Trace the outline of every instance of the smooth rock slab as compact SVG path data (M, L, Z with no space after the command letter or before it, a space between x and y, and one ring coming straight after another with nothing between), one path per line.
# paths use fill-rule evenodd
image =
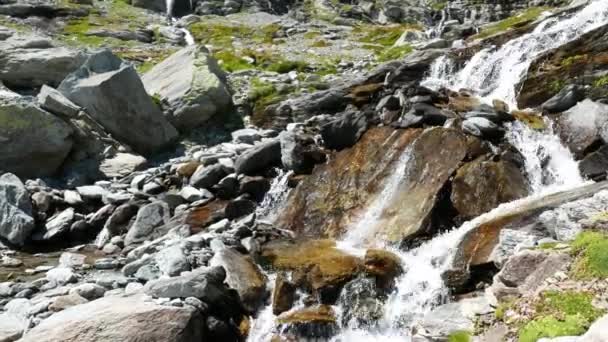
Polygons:
M181 308L157 305L146 300L144 296L137 295L126 297L106 297L84 304L75 306L53 315L25 335L21 341L26 342L96 342L100 341L109 342L188 342L203 341L204 331L203 321L195 309L191 307L185 307Z

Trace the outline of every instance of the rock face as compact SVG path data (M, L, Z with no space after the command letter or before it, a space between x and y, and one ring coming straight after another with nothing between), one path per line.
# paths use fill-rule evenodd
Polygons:
M459 213L463 218L473 218L491 210L500 204L512 201L525 196L528 192L527 187L527 180L519 167L509 160L501 160L497 161L489 160L485 157L481 157L473 161L462 166L457 172L452 182L452 188L451 199L454 206Z
M267 296L266 284L267 280L265 275L261 271L256 264L252 261L250 257L243 255L232 249L223 249L215 254L210 264L214 266L220 266L224 268L227 275L226 282L231 288L236 289L240 297L244 307L250 312L256 312Z
M69 153L73 143L71 138L72 130L65 122L34 105L24 98L15 97L7 99L0 98L0 136L2 140L0 147L0 170L14 173L21 177L34 177L51 175L57 171Z
M134 68L113 55L109 50L104 50L91 56L82 67L67 77L57 89L74 103L86 109L88 113L119 141L126 143L139 152L144 154L153 152L166 145L177 137L177 131L163 116L159 109L145 90Z
M309 179L304 180L289 199L289 203L279 222L289 229L318 236L334 236L350 222L346 215L354 213L365 204L370 205L370 200L380 193L382 184L371 183L382 179L383 171L390 175L396 166L391 163L397 161L399 167L406 167L403 161L408 163L402 179L395 179L396 185L393 194L384 199L387 203L376 225L368 229L370 239L374 236L387 241L398 242L424 231L430 219L430 215L440 190L465 156L467 150L464 136L458 131L440 128L434 128L425 131L412 143L407 152L402 151L418 131L410 130L394 137L388 136L388 142L373 141L374 137L369 132L353 150L340 153L325 167L318 168ZM354 198L335 199L336 194L351 196L355 188L360 193ZM391 131L387 130L379 135L385 139ZM353 168L353 162L361 163L361 168ZM435 177L426 177L430 171ZM370 172L370 178L366 178L366 172ZM394 151L394 156L385 152ZM367 189L368 194L358 189Z
M215 60L204 47L199 47L193 45L179 51L155 66L141 78L147 91L151 96L159 96L162 102L167 104L164 109L165 117L182 132L199 126L215 114L227 112L232 104L231 94L225 84L225 75Z
M380 180L390 175L403 150L420 134L420 130L401 130L395 131L389 127L371 129L363 135L360 142L350 149L346 149L335 154L328 163L317 166L310 177L306 178L293 190L283 211L276 220L278 225L296 232L305 236L338 238L343 232L344 228L373 197L378 190Z
M173 342L191 342L204 340L204 321L195 308L191 307L181 307L161 306L145 300L144 296L132 296L130 297L106 297L84 304L72 307L58 313L43 322L24 336L21 341L28 342L62 341L71 342L115 341L134 342L138 341Z
M8 173L0 176L0 237L1 237L16 245L23 245L26 240L35 227L32 215L32 207L27 190L19 178L12 174Z
M273 165L278 165L281 161L281 147L279 139L273 139L259 144L239 156L235 162L235 171L240 174L253 175L257 172L264 170Z
M67 75L77 69L85 61L86 56L83 52L63 47L54 47L48 39L34 36L18 36L16 35L4 41L0 41L0 81L4 82L7 86L20 87L37 87L47 84L55 86L59 84Z

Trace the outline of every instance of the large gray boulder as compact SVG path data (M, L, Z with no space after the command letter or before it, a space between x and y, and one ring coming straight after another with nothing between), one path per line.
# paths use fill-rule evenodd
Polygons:
M55 314L27 333L20 341L27 342L49 342L53 341L76 342L91 342L95 341L118 342L136 342L140 341L157 342L187 342L204 340L204 320L195 308L190 306L176 307L155 304L141 295L126 297L106 297L84 304L74 306Z
M37 87L46 84L57 85L70 73L77 69L86 60L86 54L79 50L62 47L55 47L48 39L35 36L27 36L15 35L0 43L0 80L7 85L17 87Z
M147 94L137 73L133 67L114 55L108 50L103 50L98 53L90 56L84 65L65 79L58 88L69 100L86 109L90 116L102 125L108 133L112 134L116 139L129 145L138 152L145 154L151 153L173 141L177 136L177 131L163 116L160 110L151 97Z
M65 122L36 106L27 99L20 97L3 97L0 89L0 171L12 172L21 177L34 177L50 175L56 172L63 162L73 146L71 135L73 130Z
M258 172L262 171L273 165L278 165L281 161L281 145L279 139L273 139L258 144L254 147L249 149L238 157L235 162L235 169L238 174L254 175Z
M186 131L201 125L215 114L225 112L232 104L232 97L225 83L225 75L218 65L215 59L211 57L205 48L192 45L180 50L154 67L141 78L147 91L152 96L159 96L163 104L167 104L164 108L165 115L170 122L181 131Z
M28 238L35 227L32 215L32 205L30 201L29 195L24 185L18 177L9 173L0 176L0 237L1 237L16 245L23 245L26 239Z
M125 238L125 245L129 245L142 242L149 239L162 235L167 232L161 229L160 227L166 224L170 218L170 209L166 202L157 201L142 207L138 212L135 221L129 230Z

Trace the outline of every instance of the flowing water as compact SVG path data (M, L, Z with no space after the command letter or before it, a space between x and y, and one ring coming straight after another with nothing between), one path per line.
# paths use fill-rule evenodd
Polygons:
M608 22L608 0L593 0L584 8L568 18L550 18L543 21L531 32L506 43L499 48L486 48L477 53L455 77L449 79L450 88L458 89L463 88L477 90L481 96L490 102L494 99L501 99L511 106L516 108L517 87L534 59L546 51L559 47ZM432 75L432 80L440 77L436 75ZM436 62L443 64L446 60Z
M410 330L422 316L435 307L449 300L449 289L444 285L441 274L451 266L455 249L461 239L470 229L529 203L552 192L581 185L584 181L579 172L578 166L571 153L554 133L549 123L549 128L543 131L536 131L519 122L513 122L507 128L506 139L523 155L531 193L528 197L501 205L488 213L484 214L409 251L404 251L374 239L374 224L394 195L399 183L407 177L407 172L412 156L407 148L395 165L395 171L384 181L383 188L372 203L349 229L337 246L358 256L364 253L363 245L391 250L400 257L405 272L396 282L396 288L386 301L380 321L375 326L360 326L352 322L347 323L332 341L336 342L357 341L411 341ZM482 50L471 59L462 70L456 71L455 64L447 57L441 57L433 65L429 76L422 84L435 89L442 87L476 89L488 100L496 98L504 99L513 107L516 102L517 86L535 57L545 51L560 46L608 21L608 0L595 0L577 13L567 18L552 18L540 23L534 31L507 43L498 49L490 48ZM254 342L267 341L275 319L269 306L255 319L253 332L248 340ZM268 216L287 195L286 186L281 185L281 177L277 177L273 185L274 193L268 196L266 208L272 208L261 216ZM563 211L557 210L546 215L548 221L562 219ZM338 303L337 312L343 312L344 306L349 303ZM608 193L600 197L608 202Z

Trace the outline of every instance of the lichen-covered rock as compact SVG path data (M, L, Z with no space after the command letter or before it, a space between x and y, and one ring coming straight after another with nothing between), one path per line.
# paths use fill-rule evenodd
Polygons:
M194 46L189 46L177 52L155 66L143 76L142 80L147 92L152 96L158 96L162 102L165 116L173 125L181 131L187 131L199 126L216 114L225 114L230 108L232 104L232 97L225 83L225 75L215 60L204 47Z
M110 50L103 50L91 56L83 66L69 76L59 85L58 90L74 103L86 109L87 113L93 118L118 140L127 144L137 151L143 154L151 153L173 141L177 136L177 131L163 116L160 110L151 97L147 94L137 73L133 67L112 54Z
M60 119L41 109L24 98L15 97L13 98L0 98L0 170L14 173L21 177L35 177L52 175L58 170L66 158L72 147L73 143L71 136L72 130L69 125Z

